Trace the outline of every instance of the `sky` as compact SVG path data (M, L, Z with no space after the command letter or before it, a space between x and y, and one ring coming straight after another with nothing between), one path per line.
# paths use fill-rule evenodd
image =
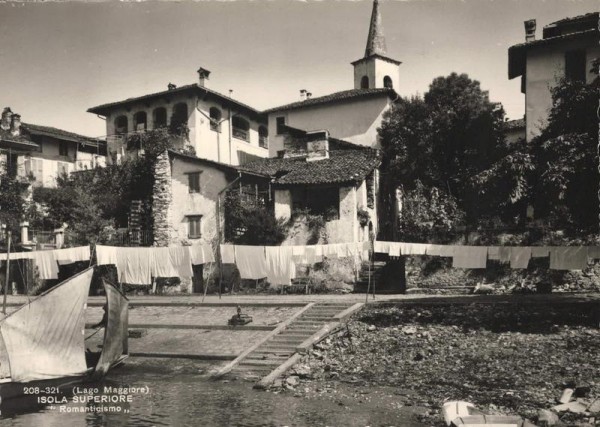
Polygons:
M305 0L240 0L236 1L69 2L0 3L0 107L10 106L27 123L52 126L93 137L105 135L104 120L86 111L89 107L164 90L169 82L180 85L198 82L196 71L200 66L211 71L209 87L226 95L231 88L233 97L260 110L299 100L299 89L308 89L315 97L353 88L353 69L349 62L363 58L372 6L371 0ZM541 38L542 27L561 18L597 11L600 3L593 0L380 0L380 8L389 57L402 61L398 92L403 96L425 93L433 78L455 72L466 73L489 92L491 100L502 103L510 119L523 117L524 102L519 79L508 80L507 64L509 47L524 41L523 20L537 19L537 37Z

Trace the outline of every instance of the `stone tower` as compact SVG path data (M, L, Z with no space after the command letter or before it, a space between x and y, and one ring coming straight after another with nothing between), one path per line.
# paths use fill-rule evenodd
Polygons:
M386 47L379 4L379 0L374 0L367 42L364 57L352 63L354 67L354 89L393 88L398 90L399 80L399 66L401 62L388 57Z

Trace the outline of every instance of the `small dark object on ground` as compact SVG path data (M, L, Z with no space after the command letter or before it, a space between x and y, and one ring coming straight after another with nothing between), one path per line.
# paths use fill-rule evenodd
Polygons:
M249 323L253 320L251 316L242 313L241 311L241 307L239 305L237 308L237 314L233 316L232 317L228 322L229 325L244 325Z
M134 329L128 331L128 337L131 338L141 338L147 334L147 330L143 329Z

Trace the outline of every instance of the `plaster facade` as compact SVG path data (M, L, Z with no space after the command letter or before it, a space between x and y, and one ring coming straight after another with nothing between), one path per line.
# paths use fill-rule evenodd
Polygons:
M178 91L172 94L166 92L159 96L124 105L115 105L106 116L106 129L109 152L116 153L117 161L126 154L124 137L118 135L123 133L124 129L117 126L120 117L125 117L127 122L126 133L149 130L169 124L175 111L183 106L187 112L187 123L189 130L189 142L181 141L181 145L192 145L198 157L226 164L237 165L245 161L244 154L256 157L268 157L268 137L259 139L259 128L263 126L267 130L266 123L253 118L248 114L223 105L219 100L212 98L204 98L187 91ZM248 123L248 131L238 130L234 125L233 121L239 119ZM164 109L167 123L154 123L159 109ZM219 112L218 125L211 125L211 109ZM145 125L137 125L135 120L139 113L145 113L146 120Z
M342 139L360 145L378 148L379 144L377 130L383 119L384 112L391 107L392 101L387 95L365 99L357 99L334 103L318 105L283 111L275 111L269 114L268 120L269 140L269 157L277 157L277 152L284 149L284 135L277 135L277 117L285 117L286 125L307 131L322 130L327 130L331 137Z
M591 72L593 59L600 57L600 46L596 43L591 43L585 40L566 40L561 42L533 48L527 52L525 83L526 125L526 136L528 141L537 136L546 125L550 110L552 106L551 88L556 85L557 81L565 75L565 55L567 51L586 49L586 79L589 84L596 75Z
M398 90L400 83L400 76L399 65L394 62L377 57L371 57L358 61L354 63L354 89L364 89L363 85L363 76L368 78L368 89L390 87L389 83L386 84L385 77L389 77L391 81L391 88Z

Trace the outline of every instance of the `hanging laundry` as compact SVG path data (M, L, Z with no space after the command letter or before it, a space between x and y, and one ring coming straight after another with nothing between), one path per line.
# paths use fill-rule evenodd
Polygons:
M348 244L346 243L339 243L334 245L336 256L338 258L345 258L349 256L348 249Z
M488 249L488 259L491 260L500 260L500 250L501 248L497 246L489 246Z
M119 282L135 285L148 285L152 283L151 274L152 250L157 248L142 248L138 247L128 248L117 248L117 266Z
M70 264L75 262L86 261L90 260L91 255L89 246L80 246L82 247L77 247L55 250L54 249L55 258L59 265L63 265Z
M541 246L533 246L535 247L531 247L532 252L531 255L532 258L538 258L549 257L550 251L550 247Z
M177 277L178 273L170 259L170 247L152 247L149 252L151 259L150 263L151 265L151 276L156 278L157 277L164 278Z
M240 277L243 279L259 279L267 277L267 270L265 254L265 246L253 246L235 245L235 261L237 267L240 272Z
M116 265L118 257L117 252L119 248L111 246L96 245L96 251L97 265L104 265L111 264Z
M453 252L453 267L458 268L479 269L486 268L487 258L487 247L479 246L455 246Z
M561 270L581 270L587 268L588 264L588 247L552 247L550 253L550 269Z
M35 252L11 252L10 255L10 260L25 259L32 259ZM7 254L5 253L1 253L0 256L0 261L6 261L7 259Z
M304 252L305 252L304 256L300 262L303 264L314 264L320 262L322 262L322 254L320 255L317 253L320 252L315 244L310 246L306 246Z
M300 245L294 245L296 246L292 246L292 252L294 257L300 259L304 259L305 254L305 250L306 246Z
M205 243L203 244L194 244L189 247L190 251L190 255L192 264L196 265L208 263L215 262L214 254L211 245Z
M428 250L432 246L428 244L416 243L401 243L401 255L426 255Z
M293 260L293 246L266 246L265 250L267 273L267 281L273 286L278 286L280 285L287 286L291 285L291 279L296 278L296 266Z
M526 269L528 265L529 261L531 257L532 251L531 247L510 247L510 267L513 269Z
M375 241L374 244L374 252L378 253L382 253L389 254L390 248L390 242L384 241Z
M38 270L39 276L40 279L45 280L58 279L58 265L56 261L54 256L53 251L37 251L32 253L32 257Z
M234 245L222 245L224 244L220 245L221 262L224 264L234 264L235 262L235 254Z
M192 264L190 254L189 246L175 246L173 247L169 247L169 259L177 273L176 277L188 279L191 279L193 276Z
M397 242L390 242L389 247L389 253L388 251L389 256L398 257L401 255L401 243Z
M593 259L600 259L600 246L588 246L587 248L588 254L588 258Z

